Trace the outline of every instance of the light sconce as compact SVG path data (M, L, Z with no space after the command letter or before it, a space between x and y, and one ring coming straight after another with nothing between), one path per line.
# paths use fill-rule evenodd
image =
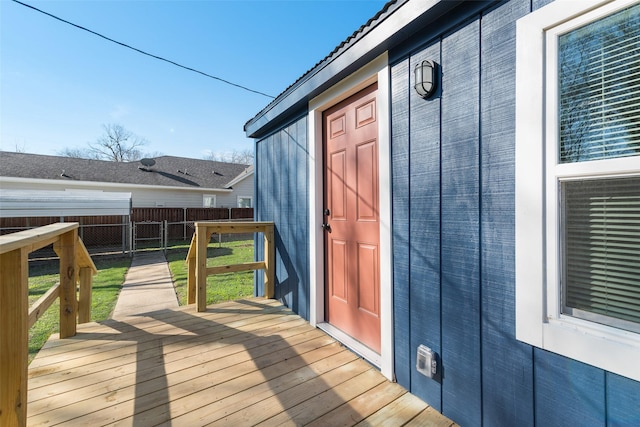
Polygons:
M425 60L417 64L414 69L414 88L421 97L426 99L432 95L435 90L436 84L436 65L433 61Z

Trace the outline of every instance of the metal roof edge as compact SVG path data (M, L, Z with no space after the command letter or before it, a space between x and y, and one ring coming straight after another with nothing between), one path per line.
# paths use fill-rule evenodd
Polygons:
M461 4L463 0L408 0L397 2L390 2L371 20L357 31L330 54L288 88L266 107L244 125L244 129L247 137L260 138L273 122L277 122L288 112L298 108L353 71L363 66L369 61L402 42L421 29L426 22L433 20Z
M234 190L226 188L220 188L198 187L195 188L189 187L165 186L121 183L117 183L98 181L67 181L32 178L10 177L0 176L0 183L19 183L40 184L49 185L47 184L60 185L71 184L75 186L78 185L86 187L105 187L128 188L147 189L176 190L180 191L215 192L230 193Z

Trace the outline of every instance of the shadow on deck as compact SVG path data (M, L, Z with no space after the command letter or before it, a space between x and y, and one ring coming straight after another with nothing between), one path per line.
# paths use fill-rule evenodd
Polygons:
M206 312L197 313L194 306L148 313L123 319L80 325L76 337L64 339L51 338L29 366L28 425L123 425L146 426L160 425L189 426L218 425L362 425L371 426L432 425L451 426L451 422L400 386L386 380L377 370L331 338L273 300L248 299L209 306Z

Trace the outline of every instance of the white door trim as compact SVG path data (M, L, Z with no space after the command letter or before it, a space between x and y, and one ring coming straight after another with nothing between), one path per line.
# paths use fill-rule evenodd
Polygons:
M388 56L384 53L370 63L310 101L308 117L309 131L309 193L310 213L309 218L310 242L310 324L321 327L381 369L382 375L393 381L393 297L392 264L391 181L390 125L389 120L390 90ZM381 332L381 354L377 354L363 346L359 347L357 342L335 332L334 328L324 322L324 235L321 226L323 219L323 154L322 113L327 109L372 84L378 81L377 107L378 121L380 228L380 298Z

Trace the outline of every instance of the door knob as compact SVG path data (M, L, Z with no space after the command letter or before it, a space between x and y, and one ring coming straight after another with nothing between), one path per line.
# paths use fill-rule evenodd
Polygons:
M330 232L331 231L331 227L330 224L326 223L323 223L322 226L323 229Z

